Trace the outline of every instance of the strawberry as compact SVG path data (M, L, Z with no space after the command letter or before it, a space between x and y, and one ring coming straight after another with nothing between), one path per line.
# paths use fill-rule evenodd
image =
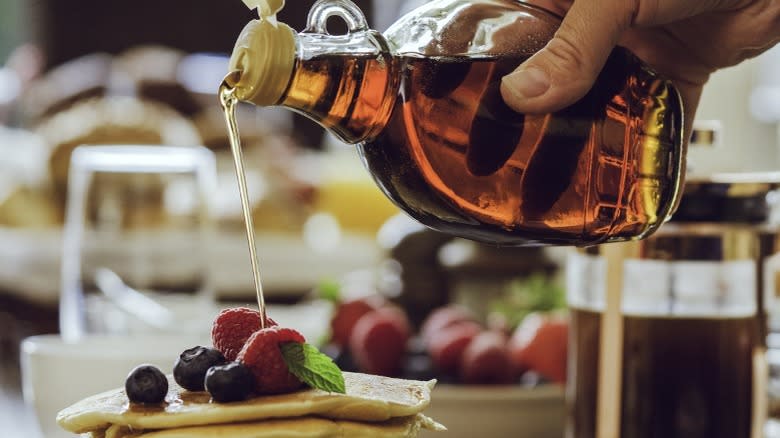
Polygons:
M260 313L258 311L244 307L226 309L220 312L213 322L211 335L214 348L221 352L228 361L234 361L247 340L252 334L261 329ZM269 318L266 318L266 327L277 326L276 322Z
M382 307L386 304L384 299L379 296L371 296L369 297L357 298L345 301L339 304L331 321L331 330L333 343L341 347L348 346L351 335L358 320L366 314L378 309Z
M467 321L477 321L472 312L460 305L452 304L437 309L430 313L423 323L420 330L420 336L426 344L436 332L456 323Z
M360 370L367 373L388 376L395 376L400 373L405 355L407 343L411 334L410 323L402 310L395 307L386 307L366 314L357 322L349 344L354 360Z
M534 313L525 317L513 334L509 342L509 349L512 364L517 373L532 370L555 383L566 383L568 325L567 319L557 316L546 315Z
M442 372L448 373L456 371L460 365L462 356L464 351L474 337L482 331L482 327L478 324L472 321L462 321L432 334L428 344L428 350L432 361L438 370Z
M476 336L468 345L463 353L461 372L461 378L464 383L481 384L498 384L509 383L512 377L510 360L506 344L506 337L499 333L491 331L485 331Z
M255 380L255 392L259 394L276 394L290 392L299 388L304 384L290 372L280 349L280 344L289 342L304 343L305 339L300 333L292 329L273 326L255 332L246 342L238 355L237 360L251 370Z

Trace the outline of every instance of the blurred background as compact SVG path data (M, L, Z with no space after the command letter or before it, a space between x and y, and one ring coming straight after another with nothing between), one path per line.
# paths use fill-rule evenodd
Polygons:
M88 318L90 332L115 335L148 334L160 329L123 305L87 267L97 258L118 274L121 291L143 290L186 323L187 330L206 332L218 308L255 303L237 187L223 116L215 95L236 37L252 14L240 0L184 0L113 2L95 0L0 0L0 422L3 436L34 436L38 432L32 404L33 389L22 386L20 343L29 336L61 333L64 308L61 297L73 286L84 300L76 318ZM267 300L294 326L305 326L313 336L325 339L336 329L330 322L341 305L355 299L384 300L402 308L415 332L434 311L455 304L466 305L479 324L511 335L529 314L538 318L526 324L555 326L565 307L562 276L566 249L499 249L438 235L406 219L377 189L352 149L330 137L316 124L284 110L241 106L238 112L260 260ZM779 170L780 54L776 48L759 58L714 75L703 96L689 157L691 174ZM113 176L94 176L88 185L68 188L73 149L85 145L143 144L205 149L213 161L214 183L206 185L126 169ZM556 358L551 365L517 371L510 380L519 388L539 388L551 424L562 422L566 331L552 335L536 354ZM357 0L373 28L381 30L421 1ZM279 18L300 31L313 0L289 1ZM403 364L405 374L425 377L432 365L410 357ZM82 199L82 222L66 226L68 206L74 196ZM210 304L196 308L188 304L205 296ZM62 276L74 268L77 286ZM444 382L461 383L458 377L445 377ZM76 238L75 250L64 243Z

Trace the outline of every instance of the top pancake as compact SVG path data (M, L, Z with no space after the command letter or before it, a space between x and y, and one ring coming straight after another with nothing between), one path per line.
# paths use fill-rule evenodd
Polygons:
M287 394L255 397L244 401L228 403L212 403L207 392L192 392L182 389L169 376L169 390L165 402L158 406L147 406L131 405L122 388L95 395L78 402L60 412L56 418L60 426L73 433L82 433L104 429L111 425L127 426L136 429L164 429L203 425L241 422L277 418L284 418L314 415L327 418L371 422L385 421L392 418L416 415L424 410L430 403L430 394L436 380L427 382L383 377L358 373L344 372L346 394L331 393L315 389L309 389Z

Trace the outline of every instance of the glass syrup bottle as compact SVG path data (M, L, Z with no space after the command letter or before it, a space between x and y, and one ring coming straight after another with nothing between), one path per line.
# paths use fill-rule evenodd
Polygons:
M348 0L320 0L310 9L307 28L299 34L274 18L284 0L244 0L258 7L260 18L247 24L236 42L226 82L238 99L264 106L279 105L308 116L346 142L354 145L380 189L406 213L433 229L474 240L505 245L565 244L582 246L611 241L641 239L651 234L671 215L679 195L684 166L682 104L676 89L624 48L615 48L591 91L578 102L558 112L542 115L527 115L514 112L501 100L499 80L551 40L561 18L543 9L513 0L434 0L402 17L383 34L369 28L360 9ZM329 35L325 23L334 15L347 22L347 34Z

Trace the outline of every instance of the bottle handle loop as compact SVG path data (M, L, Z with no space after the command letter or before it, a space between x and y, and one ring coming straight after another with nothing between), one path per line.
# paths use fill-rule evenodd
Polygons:
M305 32L309 32L321 34L329 34L327 30L327 21L330 17L335 16L340 17L346 23L349 33L369 30L366 18L358 6L350 0L318 0L312 7L308 15L307 26Z

